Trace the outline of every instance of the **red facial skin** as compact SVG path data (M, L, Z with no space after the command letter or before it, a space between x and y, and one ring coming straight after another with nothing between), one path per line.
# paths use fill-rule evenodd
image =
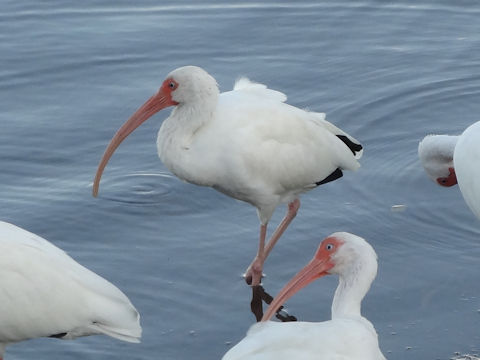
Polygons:
M449 174L447 177L443 177L437 178L437 183L442 186L449 187L453 186L457 184L457 180L454 168L449 168Z

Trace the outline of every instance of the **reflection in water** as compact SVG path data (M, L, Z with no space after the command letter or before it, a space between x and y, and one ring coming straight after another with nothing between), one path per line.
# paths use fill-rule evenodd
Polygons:
M263 286L258 285L252 286L252 290L251 311L255 316L258 323L263 316L263 301L268 305L273 301L273 297L264 290ZM276 318L283 322L297 321L296 317L292 315L289 315L282 305L277 310L275 314Z

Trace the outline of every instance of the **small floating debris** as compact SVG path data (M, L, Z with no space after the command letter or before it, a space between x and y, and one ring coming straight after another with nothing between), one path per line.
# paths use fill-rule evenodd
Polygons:
M406 205L402 204L398 204L391 206L391 211L394 212L399 212L406 211L404 210L408 207Z

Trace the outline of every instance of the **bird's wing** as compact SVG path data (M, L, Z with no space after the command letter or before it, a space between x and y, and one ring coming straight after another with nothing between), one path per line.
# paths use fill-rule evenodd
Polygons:
M0 341L17 341L29 338L62 334L67 338L98 333L103 333L128 341L138 342L141 332L138 313L125 295L111 283L79 264L63 251L41 237L6 222L0 222L0 301L2 305L0 311Z
M287 100L287 96L283 93L278 91L267 88L267 86L263 84L253 82L245 77L240 77L235 83L233 90L236 91L240 91L249 92L262 98L267 98L273 101L284 102Z
M269 89L266 85L253 82L245 77L241 77L236 82L233 89L235 91L244 91L249 93L264 101L267 100L279 102L284 102L287 100L287 96L283 93L275 90ZM325 119L325 113L307 112L310 116L310 120L316 123L336 136L348 146L354 155L356 159L361 158L363 151L359 141L334 125L326 120Z

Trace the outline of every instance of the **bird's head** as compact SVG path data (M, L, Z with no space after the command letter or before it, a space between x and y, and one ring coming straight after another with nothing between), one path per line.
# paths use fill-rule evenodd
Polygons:
M216 102L218 95L218 87L215 79L204 70L199 67L193 66L186 66L177 69L168 74L156 94L151 97L124 123L111 140L98 166L93 186L93 196L97 196L100 179L104 169L116 149L125 138L144 122L156 113L167 107L201 103L203 101Z
M419 143L418 150L418 154L421 162L427 174L433 181L442 186L449 187L457 184L457 180L454 168L453 160L454 150L459 136L439 135L428 135Z
M313 281L326 275L335 274L342 276L356 272L365 263L371 264L371 276L375 277L377 267L376 254L372 247L362 238L353 234L345 232L337 232L324 239L319 246L312 260L301 270L295 276L279 293L272 302L263 317L261 321L268 321L281 305L297 292Z
M176 69L167 75L159 91L164 96L170 99L175 105L180 104L188 104L205 101L212 98L216 101L218 94L218 86L216 80L202 68L195 66L185 66Z

